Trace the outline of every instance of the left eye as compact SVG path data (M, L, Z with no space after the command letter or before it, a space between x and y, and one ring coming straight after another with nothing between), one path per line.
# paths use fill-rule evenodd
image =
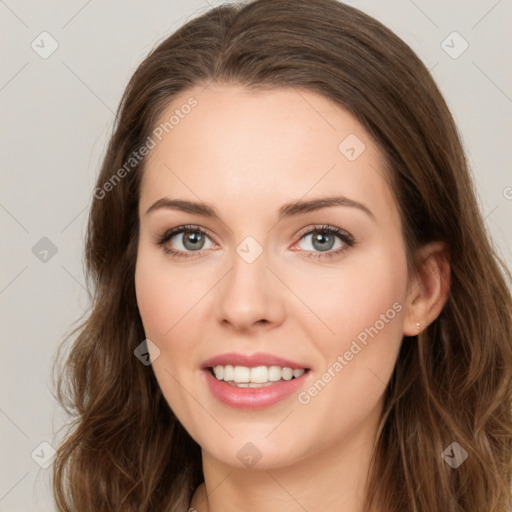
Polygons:
M342 252L353 245L354 241L352 236L348 233L338 228L331 226L320 226L313 229L302 235L301 240L305 240L310 239L305 248L306 251L319 251L320 253L333 250L333 252L328 254L337 254ZM336 239L339 241L337 247L335 247ZM321 256L318 252L315 256Z
M305 250L318 250L324 252L332 249L335 244L336 240L336 236L331 233L322 233L318 231L316 232L310 233L303 236L300 240L304 240L308 237L312 237L309 243L309 249L307 246Z

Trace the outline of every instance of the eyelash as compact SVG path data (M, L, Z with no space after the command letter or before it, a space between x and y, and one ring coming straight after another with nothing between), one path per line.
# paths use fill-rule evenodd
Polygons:
M330 259L343 253L347 250L355 245L355 240L349 233L336 227L327 225L318 225L301 235L300 240L309 235L318 232L336 235L346 246L331 252L323 252L305 251L307 257L319 259ZM155 245L161 246L165 254L169 255L174 259L184 260L193 257L189 253L197 253L201 254L201 251L183 251L171 249L165 245L173 236L186 232L196 232L208 236L205 230L198 226L194 225L184 225L168 230L159 238Z

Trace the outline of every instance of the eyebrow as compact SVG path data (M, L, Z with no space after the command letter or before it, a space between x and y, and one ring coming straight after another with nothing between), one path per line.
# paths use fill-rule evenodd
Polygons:
M278 220L290 217L319 210L325 208L337 206L354 207L364 212L375 221L375 216L371 210L363 204L343 196L332 196L307 200L299 200L290 202L281 206L278 211ZM158 200L148 208L146 214L161 209L167 209L176 210L220 220L219 216L211 204L203 202L196 202L179 199L170 199L165 197Z

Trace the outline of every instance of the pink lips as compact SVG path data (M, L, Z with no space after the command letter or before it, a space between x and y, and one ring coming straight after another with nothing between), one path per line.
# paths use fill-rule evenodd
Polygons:
M210 358L202 366L203 374L210 391L221 402L229 406L242 409L257 410L270 406L298 392L309 378L311 373L306 365L269 354L259 353L248 355L229 353ZM254 367L262 365L267 366L273 365L295 369L307 369L300 377L286 381L282 380L263 387L253 388L238 387L219 380L209 370L216 365L226 365Z
M220 365L224 366L227 365L252 367L261 366L274 366L288 367L294 369L305 369L309 367L304 364L276 356L266 353L255 353L250 355L246 355L238 353L225 353L211 358L204 362L202 366L203 369Z

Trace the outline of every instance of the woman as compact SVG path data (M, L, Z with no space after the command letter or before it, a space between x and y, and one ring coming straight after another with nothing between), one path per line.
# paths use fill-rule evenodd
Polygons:
M59 511L98 511L343 510L347 512L447 511L508 511L512 505L512 300L504 276L511 276L488 240L453 118L427 69L404 42L371 17L333 0L257 0L241 6L220 6L187 23L150 53L129 82L95 190L86 243L88 274L93 291L92 309L80 327L58 389L58 398L77 418L54 462L54 491Z

